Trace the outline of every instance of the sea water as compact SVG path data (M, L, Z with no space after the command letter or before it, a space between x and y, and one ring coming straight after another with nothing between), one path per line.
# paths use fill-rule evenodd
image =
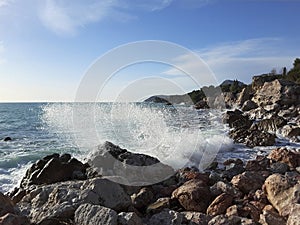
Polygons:
M254 156L257 150L253 150L240 145L235 145L228 136L228 127L222 123L222 112L215 110L196 110L192 107L183 105L167 106L162 104L142 103L0 103L0 192L6 192L18 185L29 166L37 160L51 153L69 153L81 160L86 161L90 154L96 150L96 146L104 142L109 141L133 152L146 154L156 157L162 162L171 166L176 169L186 166L193 166L203 169L213 160L222 160L232 157L238 157L244 159L248 159ZM4 142L3 138L10 136L12 141Z

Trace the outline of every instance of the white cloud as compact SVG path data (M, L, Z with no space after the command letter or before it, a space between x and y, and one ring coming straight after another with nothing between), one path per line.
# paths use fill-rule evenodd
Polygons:
M0 0L0 7L8 6L10 4L11 0Z
M71 1L67 0L44 0L41 5L39 12L39 16L44 26L58 34L63 35L74 35L80 27L83 27L91 23L99 22L107 18L117 20L128 20L136 17L133 12L134 10L153 11L162 10L170 5L173 0L102 0L75 0Z
M272 68L276 68L279 70L285 66L289 68L300 49L294 49L294 53L284 49L284 47L279 46L285 41L277 38L262 38L258 39L250 39L242 41L230 43L225 43L209 48L201 49L195 51L211 69L220 83L225 79L239 79L249 83L253 75L256 75L270 72ZM182 63L184 67L193 68L197 66L187 60L182 55ZM180 75L176 69L172 69L163 72L164 74L171 75Z

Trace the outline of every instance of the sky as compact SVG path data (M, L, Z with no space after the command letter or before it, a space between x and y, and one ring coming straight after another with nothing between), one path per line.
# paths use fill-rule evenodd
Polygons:
M210 73L202 76L212 76L217 84L226 79L237 79L250 84L252 76L269 72L275 67L279 72L282 67L291 68L294 59L300 56L300 44L299 13L300 1L296 0L71 0L0 0L0 102L75 101L80 86L95 63L121 46L127 46L131 43L142 42L147 40L160 41L189 50L196 54ZM138 101L155 94L181 94L208 84L205 80L196 83L186 72L196 67L185 54L170 56L176 65L158 61L133 63L118 69L112 74L104 74L105 68L98 68L97 75L107 77L106 82L92 84L97 88L97 101ZM122 57L130 57L139 53L130 49ZM107 66L116 65L113 58ZM149 48L142 53L146 56Z

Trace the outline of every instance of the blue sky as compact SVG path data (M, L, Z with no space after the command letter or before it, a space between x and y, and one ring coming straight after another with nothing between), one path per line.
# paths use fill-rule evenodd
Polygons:
M300 1L294 0L151 0L0 0L0 102L23 101L73 101L80 82L91 64L99 57L115 47L131 42L146 40L161 40L175 43L190 49L200 56L213 72L217 81L221 82L225 79L237 79L249 83L253 75L268 72L275 68L279 69L284 66L291 67L294 59L300 56L300 46L299 13ZM145 65L133 65L119 72L106 86L104 91L98 100L107 101L114 101L127 86L132 86L142 97L147 85L151 90L150 80L154 77L163 77L171 82L183 85L185 90L191 90L197 87L185 78L180 71L169 66L145 63ZM163 83L153 88L152 94L167 94L178 93L175 88L164 87ZM128 100L140 100L132 95ZM149 89L144 95L149 95ZM160 82L155 79L154 84Z

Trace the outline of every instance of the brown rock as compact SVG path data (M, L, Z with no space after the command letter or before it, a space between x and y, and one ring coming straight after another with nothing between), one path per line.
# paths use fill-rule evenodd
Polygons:
M211 216L215 216L217 215L224 214L225 213L227 208L231 205L233 200L233 196L228 194L222 193L224 194L219 195L209 206L207 209L207 214Z
M185 210L192 211L205 212L207 208L211 198L211 194L209 189L207 185L202 182L204 181L196 179L195 179L188 181L178 188L172 193L172 198L178 199L179 202Z
M281 216L286 216L290 214L290 211L293 205L299 202L300 202L300 184L296 182L291 178L289 178L279 174L273 174L266 179L264 186L267 196L267 197L269 201L277 210Z
M14 211L14 205L12 201L9 197L5 195L0 192L0 217L8 213L14 213L15 209Z
M295 204L291 210L291 212L287 221L287 225L300 225L300 204Z
M255 160L251 160L247 161L245 168L246 170L251 171L260 171L267 170L267 167L268 169L270 162L269 164L269 159L264 156L256 156L258 157Z
M267 205L263 210L263 212L260 216L260 218L259 222L263 225L282 225L286 224L286 222L284 218L280 217L280 215L276 211L271 205Z
M272 150L268 157L269 158L275 161L285 163L289 165L290 167L295 168L299 166L300 166L300 153L294 152L283 147L284 148L279 148Z
M142 188L137 194L133 194L131 197L133 206L137 208L137 209L141 209L145 207L150 203L153 202L154 195L153 194L151 189L149 188Z
M256 190L261 188L265 180L263 176L256 172L247 171L243 173L233 177L231 181L232 184L240 190L245 193L249 193L251 191L256 191Z

